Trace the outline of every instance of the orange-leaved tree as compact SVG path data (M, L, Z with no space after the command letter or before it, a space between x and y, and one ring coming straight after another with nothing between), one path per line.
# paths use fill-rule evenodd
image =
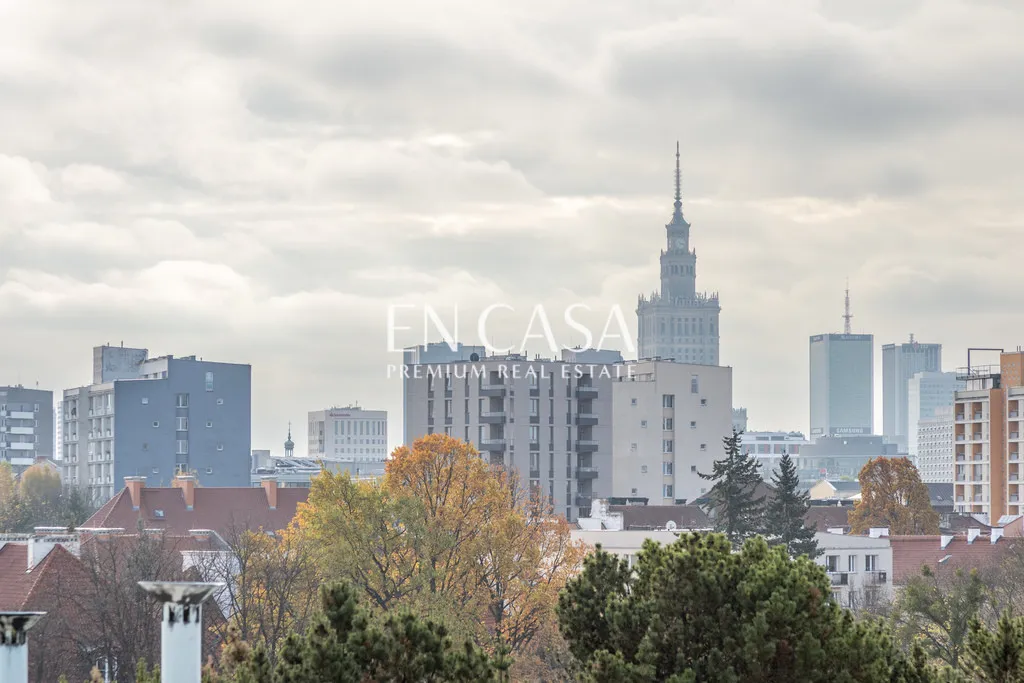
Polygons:
M931 505L928 487L921 481L918 471L908 458L877 457L868 462L860 471L861 498L848 516L852 533L864 533L871 528L886 527L892 535L939 534L939 516Z
M571 541L568 524L526 496L514 473L486 463L471 445L444 434L433 434L395 450L381 482L353 481L348 475L324 472L313 481L308 502L301 506L296 519L298 532L305 535L319 550L324 574L353 582L379 608L405 607L445 622L456 635L471 636L484 646L500 645L518 653L527 646L546 620L553 620L557 594L568 576L578 571L583 555L582 546Z

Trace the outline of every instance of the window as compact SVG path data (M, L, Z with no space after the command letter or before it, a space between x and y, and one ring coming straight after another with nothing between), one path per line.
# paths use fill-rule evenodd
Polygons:
M839 572L839 559L840 559L838 555L827 555L825 564L827 572Z
M663 475L673 475L673 462L663 462Z
M212 474L213 472L213 471L212 467L207 467L206 470L206 474Z
M540 467L539 460L540 456L538 452L532 452L529 454L530 464L530 471L539 471Z
M663 395L663 408L674 408L674 395Z
M673 498L674 494L673 485L663 485L663 498Z
M530 399L529 407L530 411L529 416L539 416L539 399L535 399Z
M663 440L663 453L674 453L674 447L673 440L669 439L665 439L667 440Z
M177 449L176 453L180 455L188 454L188 440L177 440Z
M641 468L641 472L642 474L646 474L648 472L648 468L647 465L642 465Z
M452 435L452 428L451 426L447 426L443 429L445 429L445 433L448 437Z
M695 473L697 472L697 468L695 465L691 465L691 472ZM702 491L703 493L703 490Z
M188 431L188 417L176 417L177 424L176 431Z
M692 429L696 429L697 427L697 422L695 421L691 421L690 424L690 428Z
M205 373L205 390L208 392L212 392L214 388L214 374L211 370Z
M673 431L673 418L663 418L663 430L669 431Z
M699 448L701 452L702 451L706 451L706 444L701 443Z
M539 427L535 425L531 425L529 428L529 440L534 443L539 441Z
M641 420L641 424L640 422L642 428L646 428L647 426L647 420Z
M224 446L223 443L218 443L216 449L218 451L222 451L224 450Z
M709 404L707 404L707 399L705 398L701 398L700 403L701 406L705 407Z
M178 394L176 397L176 408L185 408L189 407L189 394Z
M452 418L452 399L445 399L445 418L448 419ZM363 424L364 423L360 422L360 434L363 434Z
M630 449L632 452L636 452L638 448L638 444L636 442L632 442L634 443L631 443Z
M224 399L222 398L217 398L216 400L216 404L219 405L223 405L224 403Z
M147 397L142 397L141 399L141 403L144 405L148 405L149 401Z
M206 423L206 427L208 428L212 428L213 426L213 422L210 420L209 419Z
M636 398L631 398L631 406L637 406L638 402L638 399Z
M699 379L698 375L694 374L695 375L691 375L691 394L699 394Z
M152 426L155 428L159 428L160 424L159 421L153 421Z
M878 571L878 555L865 555L865 570L870 572L874 571Z
M638 494L638 489L636 488L632 488L631 491L631 496L637 496Z
M849 555L848 558L848 567L847 572L857 572L857 555Z

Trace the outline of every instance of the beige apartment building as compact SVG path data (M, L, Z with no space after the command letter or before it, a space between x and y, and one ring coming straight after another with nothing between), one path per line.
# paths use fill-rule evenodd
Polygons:
M974 366L958 371L958 378L966 382L966 389L956 392L954 402L954 484L955 508L957 512L985 517L990 524L996 524L1002 516L1024 514L1021 501L1020 476L1021 418L1024 407L1024 352L1001 353L999 366Z

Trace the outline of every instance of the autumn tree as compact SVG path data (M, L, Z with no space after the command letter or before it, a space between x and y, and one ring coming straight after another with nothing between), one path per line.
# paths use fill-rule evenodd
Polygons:
M53 468L44 464L36 464L26 469L19 478L15 476L9 463L0 461L0 531L27 533L40 526L74 527L85 521L93 512L93 507L77 488L62 486L59 476Z
M737 552L724 534L685 534L669 546L646 541L633 567L600 549L585 560L583 573L569 581L558 602L559 625L582 670L582 680L647 682L664 681L715 683L800 683L932 681L924 663L905 660L884 628L876 623L857 621L831 598L831 583L824 570L804 555L793 560L782 547L770 548L762 537L750 539Z
M781 459L778 473L772 476L773 498L766 506L766 534L770 544L783 546L792 557L805 554L813 559L822 553L815 539L815 530L806 526L805 516L810 506L809 493L800 489L800 484L796 468L787 452Z
M928 488L921 480L916 468L907 457L900 458L878 457L865 464L859 474L861 497L848 517L852 534L863 534L873 527L888 527L891 535L934 535L939 533L939 516L931 506Z
M377 609L388 610L401 607L443 622L458 638L469 636L490 647L521 653L552 618L555 596L582 560L583 548L570 540L569 524L536 501L531 501L513 472L487 464L470 444L436 433L395 451L381 482L353 481L348 475L324 472L313 481L309 498L297 514L297 530L317 549L323 573L353 583Z
M745 539L762 532L765 496L757 494L758 487L763 484L758 465L753 457L740 451L741 433L734 429L732 435L723 439L725 455L722 459L714 461L711 473L698 473L701 478L715 482L708 493L705 507L712 519L715 530L725 534L736 549L740 547Z

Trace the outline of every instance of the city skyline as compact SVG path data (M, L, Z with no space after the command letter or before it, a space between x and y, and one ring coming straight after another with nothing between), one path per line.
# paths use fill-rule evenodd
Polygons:
M1005 244L1024 212L1019 188L1023 99L1004 84L1023 57L1024 12L994 3L938 2L804 3L783 7L695 5L687 15L667 3L612 8L556 1L510 17L470 4L351 9L327 6L297 14L281 2L246 7L244 26L222 8L196 7L186 20L161 7L69 6L54 16L43 2L9 8L0 35L20 59L1 68L0 157L0 382L58 391L89 382L91 347L111 342L253 366L253 447L280 451L289 420L300 425L309 409L355 401L401 420L401 380L385 378L385 367L402 359L384 350L388 303L457 304L469 311L506 300L521 316L506 323L506 336L518 338L534 304L634 308L637 293L653 289L672 200L671 153L680 139L683 206L694 231L702 288L721 293L720 364L733 366L734 404L748 408L751 429L808 429L807 337L842 330L843 279L850 277L854 333L874 334L876 348L914 336L944 345L945 371L965 364L967 346L1017 346L1024 338L1024 323L1008 316L1016 262ZM881 432L881 363L875 359L875 432ZM464 106L457 93L476 92L476 106ZM296 431L296 454L306 453L306 435Z

